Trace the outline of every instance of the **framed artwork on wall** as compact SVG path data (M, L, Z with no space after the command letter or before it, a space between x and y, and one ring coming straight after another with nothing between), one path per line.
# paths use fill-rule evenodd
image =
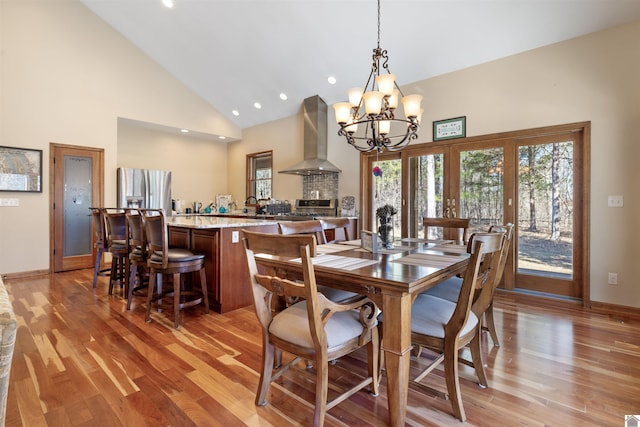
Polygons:
M42 150L0 146L0 191L11 192L42 192Z
M442 140L466 137L466 116L437 121L433 121L433 141L438 141Z

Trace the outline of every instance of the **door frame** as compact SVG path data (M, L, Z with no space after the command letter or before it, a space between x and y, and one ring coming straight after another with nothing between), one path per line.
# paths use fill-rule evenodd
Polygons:
M95 206L104 206L104 149L102 148L70 145L51 142L49 148L49 211L50 233L49 252L50 256L49 267L49 272L65 271L80 268L86 268L85 264L77 265L72 265L65 268L56 270L55 250L56 246L55 243L57 239L62 239L64 230L60 230L56 225L56 206L64 206L63 196L64 192L60 185L64 185L64 176L59 176L56 172L56 155L63 150L74 150L86 153L87 157L97 155L97 165L93 165L97 170L93 177L98 177L98 182L92 184L92 204ZM92 256L91 267L94 263L95 251L92 250ZM92 233L92 248L94 241L94 233Z
M582 176L580 191L580 200L576 200L576 209L580 209L582 213L581 222L575 230L575 237L580 238L582 247L581 260L577 274L580 278L582 295L582 305L587 308L590 304L590 147L591 121L565 124L520 130L435 142L427 142L419 144L413 144L401 151L403 163L402 168L402 207L401 211L403 227L403 236L407 231L406 226L408 219L407 199L408 195L408 160L410 156L415 156L422 151L443 146L445 150L460 151L465 147L481 145L486 142L503 140L505 149L515 149L515 144L524 139L571 132L577 132L581 133L582 145L574 150L574 156L581 162L575 166L580 167ZM371 204L371 199L370 195L373 190L370 165L375 161L377 153L361 153L360 171L362 218L363 227L367 227L371 220L369 211ZM515 289L515 255L516 245L511 245L505 271L505 281L503 285L506 289ZM515 217L515 206L516 202L515 189L504 187L504 221L513 221ZM381 159L388 156L384 153L379 155ZM508 199L512 199L512 206L508 205ZM508 154L505 150L505 159Z

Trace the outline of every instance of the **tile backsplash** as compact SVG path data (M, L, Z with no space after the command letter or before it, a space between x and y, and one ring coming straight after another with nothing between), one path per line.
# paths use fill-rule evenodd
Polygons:
M303 191L302 198L307 199L314 199L318 198L323 199L338 199L339 179L339 173L331 173L331 174L303 176Z

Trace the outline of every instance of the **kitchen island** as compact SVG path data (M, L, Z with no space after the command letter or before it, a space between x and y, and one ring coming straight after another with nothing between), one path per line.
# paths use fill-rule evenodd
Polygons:
M169 245L184 247L206 255L205 264L210 307L218 313L224 313L252 304L252 294L250 289L242 240L242 229L248 229L255 231L273 233L278 233L277 221L265 219L256 219L221 217L209 215L188 215L167 217Z

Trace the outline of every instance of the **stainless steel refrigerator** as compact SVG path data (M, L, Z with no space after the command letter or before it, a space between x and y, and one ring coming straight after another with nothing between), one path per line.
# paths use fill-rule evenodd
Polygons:
M171 201L171 171L124 168L118 168L117 173L117 207L164 209L167 215L171 215L172 210Z

